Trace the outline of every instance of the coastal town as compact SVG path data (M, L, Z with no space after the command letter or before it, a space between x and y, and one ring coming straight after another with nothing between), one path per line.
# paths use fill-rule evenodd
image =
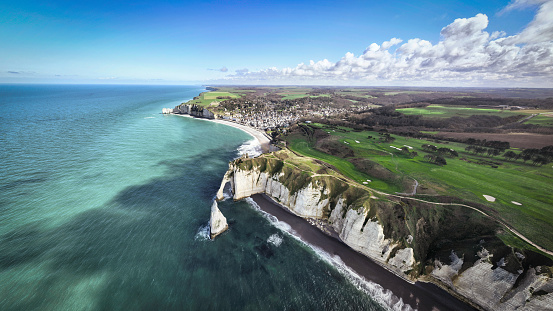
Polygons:
M317 98L302 98L295 100L283 100L271 98L247 96L240 98L227 99L221 102L215 100L202 107L196 104L184 103L174 108L163 108L163 114L187 114L198 117L226 120L257 129L265 132L288 127L300 121L309 118L345 118L351 113L357 113L369 110L375 106L370 103L352 104L348 105L340 104L336 104L327 97Z

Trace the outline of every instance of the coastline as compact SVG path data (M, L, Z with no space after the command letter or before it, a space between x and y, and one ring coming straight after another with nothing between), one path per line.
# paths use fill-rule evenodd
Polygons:
M261 210L289 225L297 234L301 240L308 244L321 249L331 256L338 256L341 262L364 280L378 284L385 290L390 291L394 296L415 309L422 310L477 310L437 285L418 281L414 283L409 282L354 250L338 239L323 232L316 226L311 224L305 219L293 214L265 194L255 194L251 197ZM393 306L399 301L391 301Z
M434 283L421 281L413 282L393 272L343 243L338 237L322 230L316 224L311 224L308 220L296 215L265 194L255 194L250 197L258 206L261 210L283 222L288 224L302 241L310 246L318 248L333 257L337 256L340 260L329 263L336 267L344 265L352 273L357 277L380 286L383 291L388 293L386 298L388 307L396 308L401 305L401 310L409 310L409 306L417 310L478 310L446 289ZM185 114L178 114L170 113L174 115L209 121L233 127L241 130L256 139L262 149L263 154L271 151L270 139L265 133L251 127L230 121L197 117Z
M236 123L235 122L216 119L198 118L193 116L181 114L177 114L171 113L173 115L192 118L200 120L204 120L233 127L241 130L248 134L257 140L261 147L263 151L263 153L267 153L271 150L270 145L270 138L264 133L258 130L251 127Z

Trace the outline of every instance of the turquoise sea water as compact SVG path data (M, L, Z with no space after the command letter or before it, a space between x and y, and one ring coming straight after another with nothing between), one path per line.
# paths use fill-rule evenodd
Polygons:
M212 242L206 238L211 203L230 160L238 156L238 148L252 138L240 130L206 121L160 114L162 108L171 107L198 94L202 89L198 87L168 86L94 86L0 85L0 310L378 310L383 309L343 273L332 266L313 250L283 231L282 227L252 207L247 201L235 202L228 200L218 204L230 223L230 230Z

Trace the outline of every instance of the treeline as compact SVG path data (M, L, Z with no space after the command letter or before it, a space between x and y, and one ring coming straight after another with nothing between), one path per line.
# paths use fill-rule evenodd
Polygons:
M489 157L502 155L505 159L511 161L521 160L526 163L527 161L531 161L535 165L542 165L547 164L553 161L553 146L547 146L540 149L532 148L524 149L519 153L514 152L513 150L509 150L504 153L505 149L493 148L486 148L481 145L470 145L465 148L465 151L470 152L477 155L485 155L489 156Z
M470 145L465 148L465 151L480 155L486 154L489 156L495 156L500 155L502 151L498 149L492 148L485 148L481 146L478 146Z
M422 144L422 149L427 152L434 152L439 154L440 155L447 155L451 157L459 157L458 152L453 149L442 147L438 147L434 145L428 144Z
M470 145L486 147L488 147L501 150L502 151L509 149L510 149L510 144L509 142L499 141L488 141L485 139L481 139L483 140L473 138L469 138L460 142Z
M405 115L400 113L395 110L396 106L383 106L369 112L350 117L348 121L366 126L397 127L412 127L432 129L444 129L465 130L472 129L472 131L486 131L492 128L516 122L524 116L513 116L502 118L498 116L488 115L474 115L467 117L454 117L442 119L434 118L424 118L419 115Z
M537 99L506 98L474 98L466 97L464 98L443 98L431 100L429 102L436 105L457 105L477 107L478 106L498 106L502 105L515 106L520 106L539 109L553 109L553 98Z
M515 161L520 159L524 162L531 161L535 165L542 165L547 164L553 161L553 145L549 145L540 149L532 148L524 149L519 153L515 153L514 151L510 150L504 153L503 156L508 160L515 160Z

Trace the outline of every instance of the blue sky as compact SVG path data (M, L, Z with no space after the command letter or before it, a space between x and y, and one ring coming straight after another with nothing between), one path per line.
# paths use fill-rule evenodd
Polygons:
M0 1L0 83L36 82L41 83L150 83L303 84L501 86L553 86L553 27L546 22L553 13L553 4L551 0L481 1L256 1L51 1ZM539 62L521 67L533 59L532 54ZM511 55L506 59L499 59L502 55ZM442 30L449 26L447 36ZM396 43L388 47L386 41Z

